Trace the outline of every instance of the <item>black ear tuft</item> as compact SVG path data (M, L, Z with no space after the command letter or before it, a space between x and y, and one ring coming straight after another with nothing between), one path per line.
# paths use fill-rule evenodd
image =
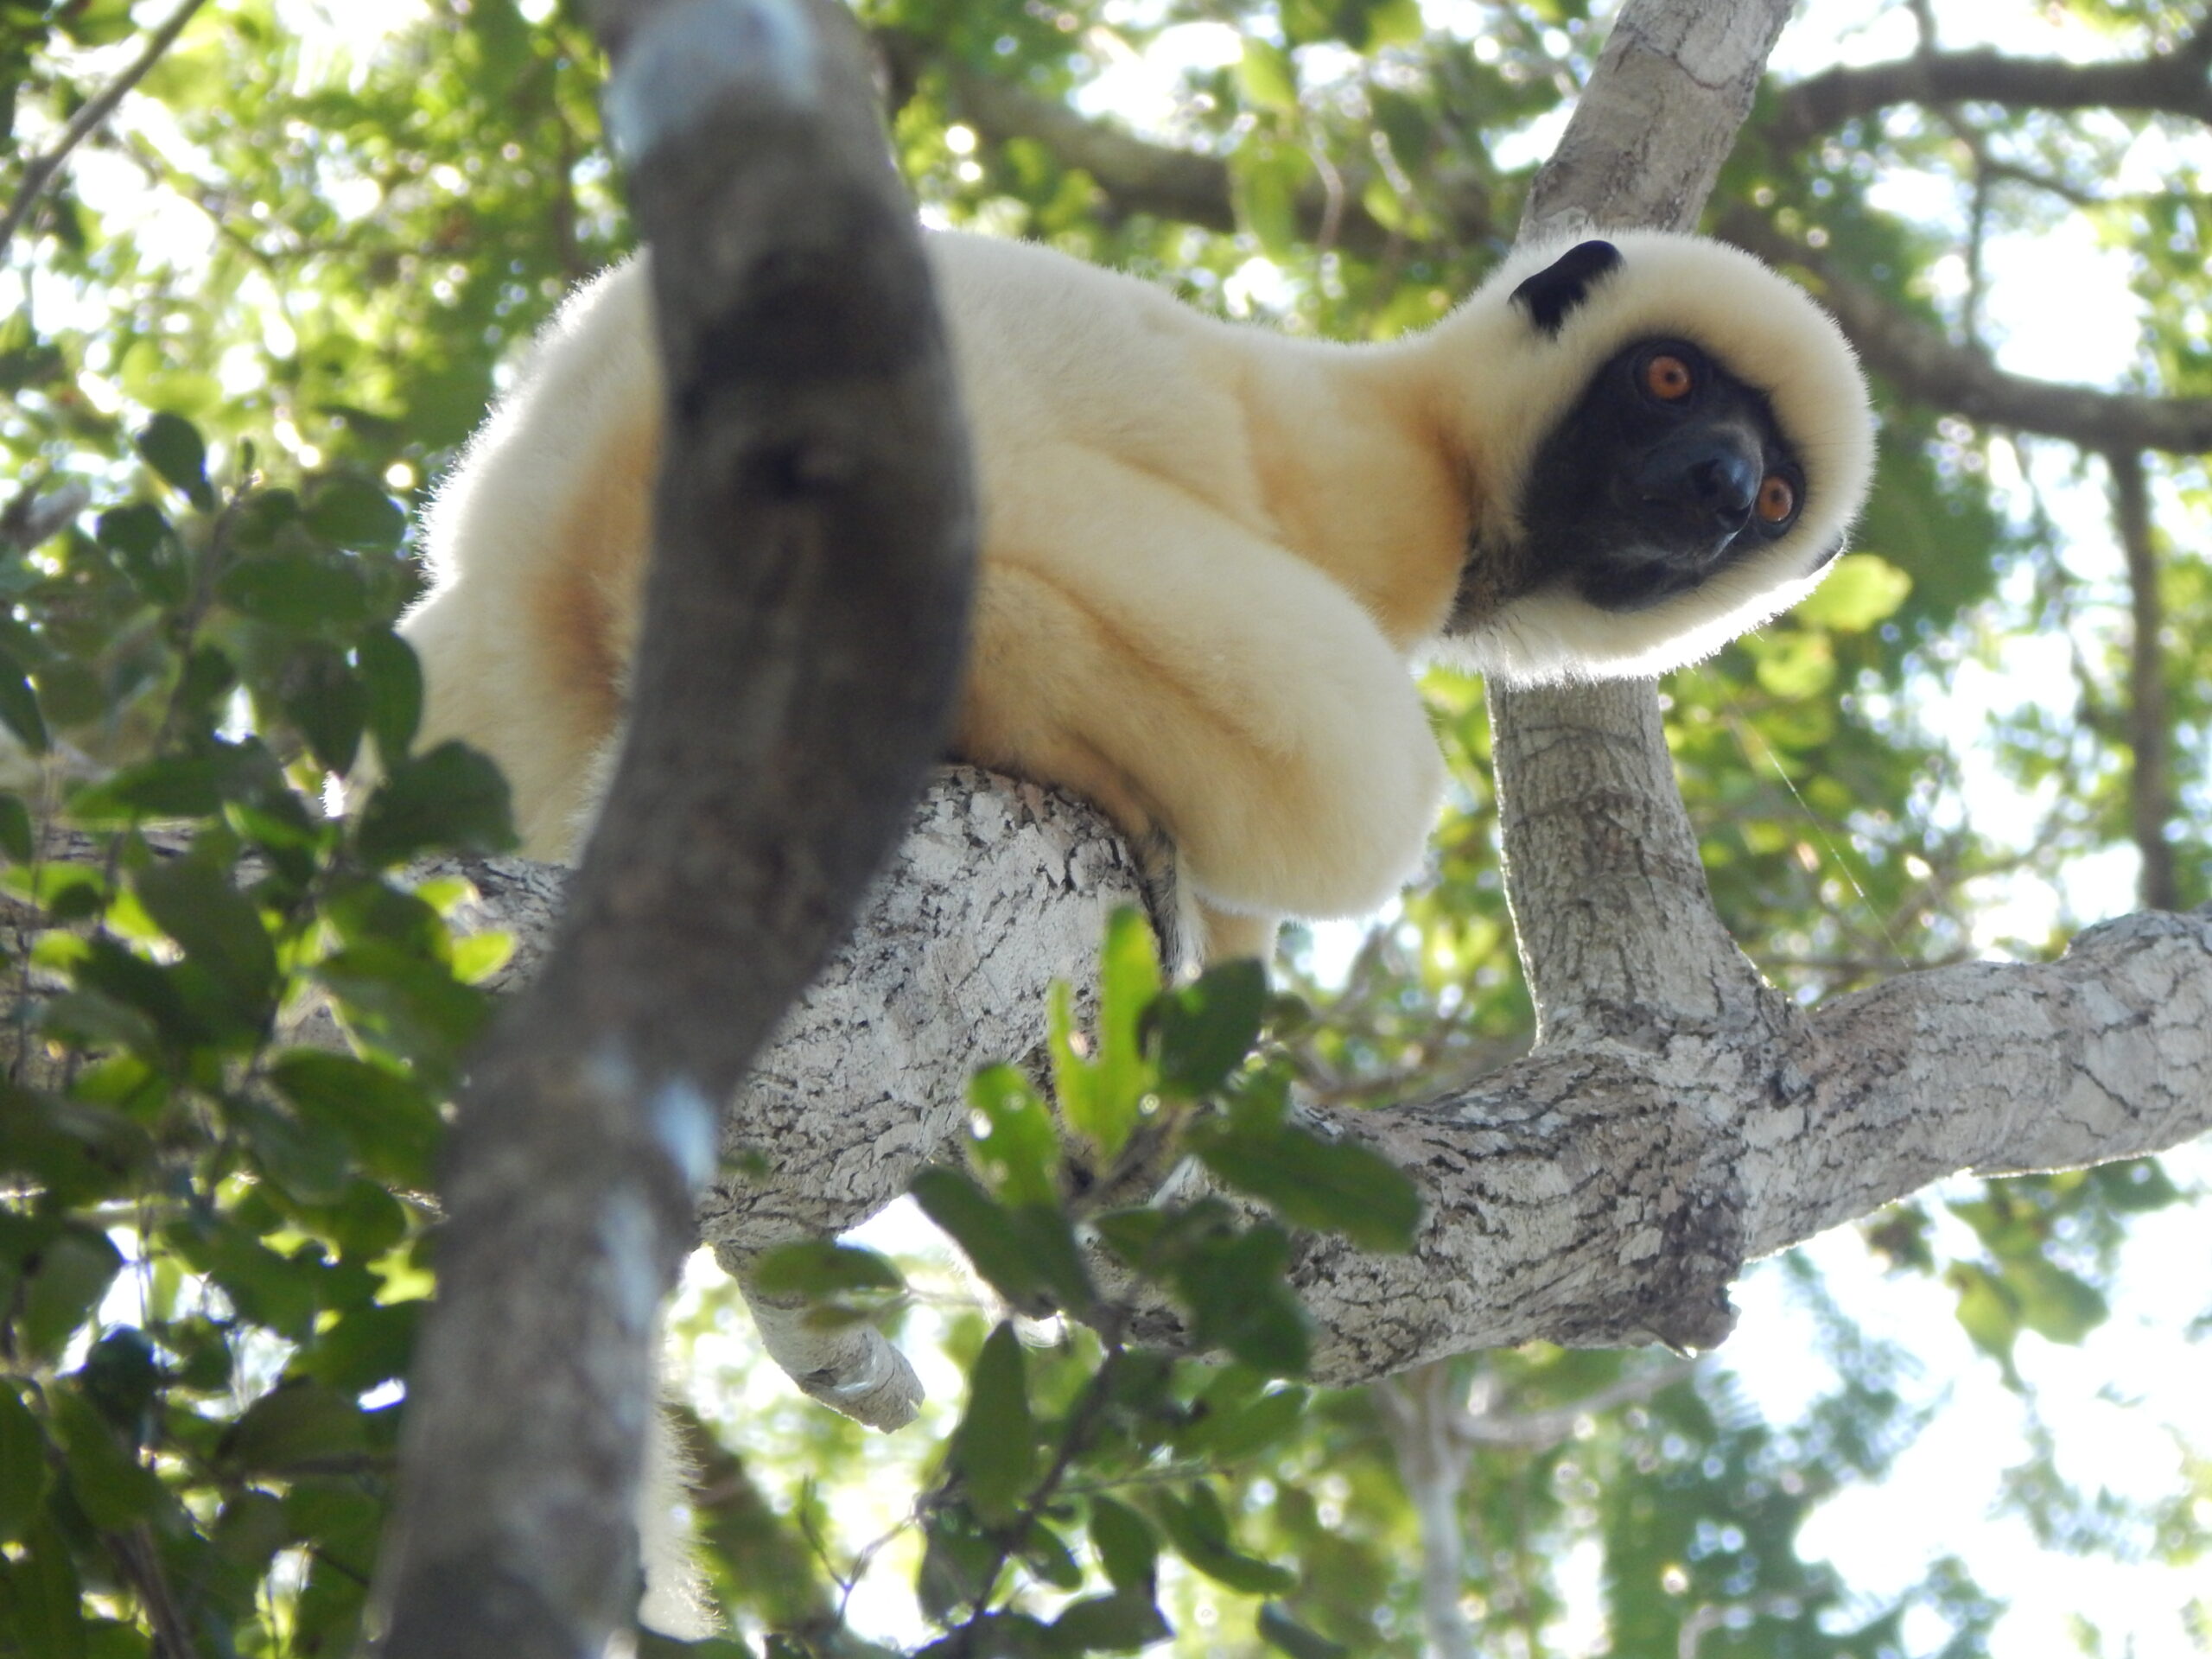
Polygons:
M1624 263L1620 252L1611 242L1592 239L1575 245L1543 270L1524 280L1512 293L1510 300L1522 306L1537 327L1548 335L1556 335L1567 317L1586 299L1591 284Z

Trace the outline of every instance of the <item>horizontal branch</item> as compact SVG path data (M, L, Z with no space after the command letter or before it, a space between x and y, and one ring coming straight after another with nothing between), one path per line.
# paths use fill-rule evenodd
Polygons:
M2212 60L2212 35L2199 34L2180 49L2139 60L2086 63L2012 56L1993 48L1932 53L1874 65L1837 67L1779 90L1764 126L1769 137L1784 146L1796 145L1859 117L1898 105L1986 102L2012 109L2066 111L2101 109L2169 114L2212 122L2212 80L2208 80L2207 62Z
M1980 423L2069 442L2104 454L2118 449L2193 455L2212 450L2212 398L2160 397L2041 380L2001 370L1980 351L1953 342L1939 329L1904 312L1752 213L1734 211L1717 226L1721 235L1776 264L1797 265L1819 276L1819 294L1869 367L1908 397Z
M2119 448L2193 454L2212 450L2212 399L2163 398L2044 381L2005 372L1838 270L1756 215L1741 210L1725 218L1719 232L1771 262L1817 270L1825 299L1866 360L1905 397L1965 418L2106 451ZM1120 213L1147 213L1226 233L1237 228L1228 166L1218 159L1138 138L972 68L937 60L915 36L885 29L874 36L897 77L910 82L927 67L943 73L952 108L988 143L1029 138L1065 166L1087 172ZM2015 86L2082 99L2049 107L2089 107L2103 103L2087 90L2116 86L2133 97L2194 78L2195 98L2212 109L2203 63L2178 53L2138 65L2077 66L2018 60L1980 52L1936 55L1930 80L1921 60L1832 72L1782 91L1766 130L1780 143L1796 143L1852 114L1938 87L1998 84L2016 69ZM1472 190L1451 194L1440 207L1445 239L1462 245L1496 234L1484 194ZM1392 234L1361 207L1357 179L1344 189L1336 240L1350 251L1370 256L1389 245ZM1328 218L1329 202L1317 182L1300 194L1297 206L1301 233L1316 237ZM2163 107L2120 101L2114 107Z
M1728 1330L1727 1288L1745 1264L1954 1173L2074 1166L2155 1153L2212 1130L2212 912L2139 914L2088 930L2052 964L1969 963L1908 975L1806 1014L1777 1000L1660 1034L1543 1047L1467 1089L1381 1110L1313 1109L1320 1132L1366 1141L1408 1171L1422 1192L1427 1218L1411 1255L1372 1255L1332 1237L1303 1239L1293 1273L1318 1325L1317 1375L1338 1384L1377 1378L1448 1353L1542 1339L1574 1345L1711 1345ZM1110 826L1087 806L1029 785L956 767L933 783L851 937L770 1045L728 1117L723 1167L699 1208L702 1236L740 1271L762 1248L851 1228L899 1195L923 1163L964 1156L967 1078L982 1065L1032 1056L1043 1040L1046 989L1055 978L1088 982L1106 914L1141 895L1134 864ZM563 872L521 860L470 860L438 866L471 879L481 899L468 925L508 929L519 944L507 982L526 978L557 918ZM840 1385L880 1376L887 1351L871 1347L813 1362L768 1311L772 1350L819 1397L853 1410ZM1179 1340L1172 1309L1147 1309L1147 1335Z
M1025 139L1040 144L1061 166L1087 173L1118 214L1148 214L1228 234L1238 229L1230 168L1218 158L1142 139L952 60L936 55L918 36L887 27L872 36L896 81L911 86L926 72L940 75L951 111L990 145ZM1351 166L1334 200L1317 176L1304 182L1293 203L1300 233L1370 257L1414 239L1392 232L1366 209L1361 198L1371 169ZM1442 209L1450 239L1465 242L1493 233L1486 194L1474 189L1447 193Z

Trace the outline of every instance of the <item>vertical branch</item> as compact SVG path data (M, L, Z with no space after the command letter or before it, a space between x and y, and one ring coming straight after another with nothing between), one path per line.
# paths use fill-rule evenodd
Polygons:
M2143 457L2139 451L2114 449L2105 457L2113 481L2115 528L2126 560L2132 618L2128 672L2129 695L2126 721L2133 758L2130 792L2130 829L2140 858L2138 902L2145 909L2173 910L2180 905L2173 848L2166 830L2175 814L2170 753L2171 734L2164 674L2164 610Z
M1421 1541L1421 1599L1428 1659L1479 1659L1475 1632L1461 1605L1465 1573L1465 1541L1459 1505L1471 1453L1453 1428L1465 1412L1460 1389L1455 1389L1452 1361L1431 1361L1374 1386L1370 1394L1395 1454L1400 1478L1414 1510Z
M1713 1020L1756 1006L1759 982L1714 915L1662 733L1653 684L1630 681L1527 689L1488 687L1508 887L1541 1038L1551 1043L1612 1035L1663 1010ZM1555 153L1535 181L1521 233L1523 242L1599 226L1686 227L1694 223L1744 118L1789 9L1784 0L1630 0Z
M588 1659L631 1617L638 1588L633 1509L652 1389L653 1314L693 1236L692 1203L713 1168L719 1111L762 1039L820 964L897 836L938 746L957 681L972 558L973 507L950 365L911 209L889 162L853 23L830 0L602 0L599 24L615 61L608 113L652 257L668 397L655 535L624 749L555 951L534 990L507 1013L475 1061L448 1152L439 1289L411 1373L400 1499L374 1605L391 1659Z

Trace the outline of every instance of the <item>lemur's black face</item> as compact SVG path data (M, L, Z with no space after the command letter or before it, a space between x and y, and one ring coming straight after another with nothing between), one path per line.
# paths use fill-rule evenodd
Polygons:
M1766 397L1688 341L1661 338L1635 343L1601 365L1581 398L1539 447L1520 514L1527 533L1525 570L1542 587L1565 582L1585 601L1605 611L1632 611L1691 589L1783 537L1797 519L1805 496L1805 475L1776 423Z

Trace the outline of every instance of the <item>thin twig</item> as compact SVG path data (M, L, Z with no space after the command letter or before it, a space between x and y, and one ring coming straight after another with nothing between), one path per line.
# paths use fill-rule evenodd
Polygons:
M31 161L25 168L22 187L3 220L0 219L0 252L4 251L70 153L101 124L174 42L206 0L183 0L176 11L154 31L139 56L101 91L79 108L52 149Z

